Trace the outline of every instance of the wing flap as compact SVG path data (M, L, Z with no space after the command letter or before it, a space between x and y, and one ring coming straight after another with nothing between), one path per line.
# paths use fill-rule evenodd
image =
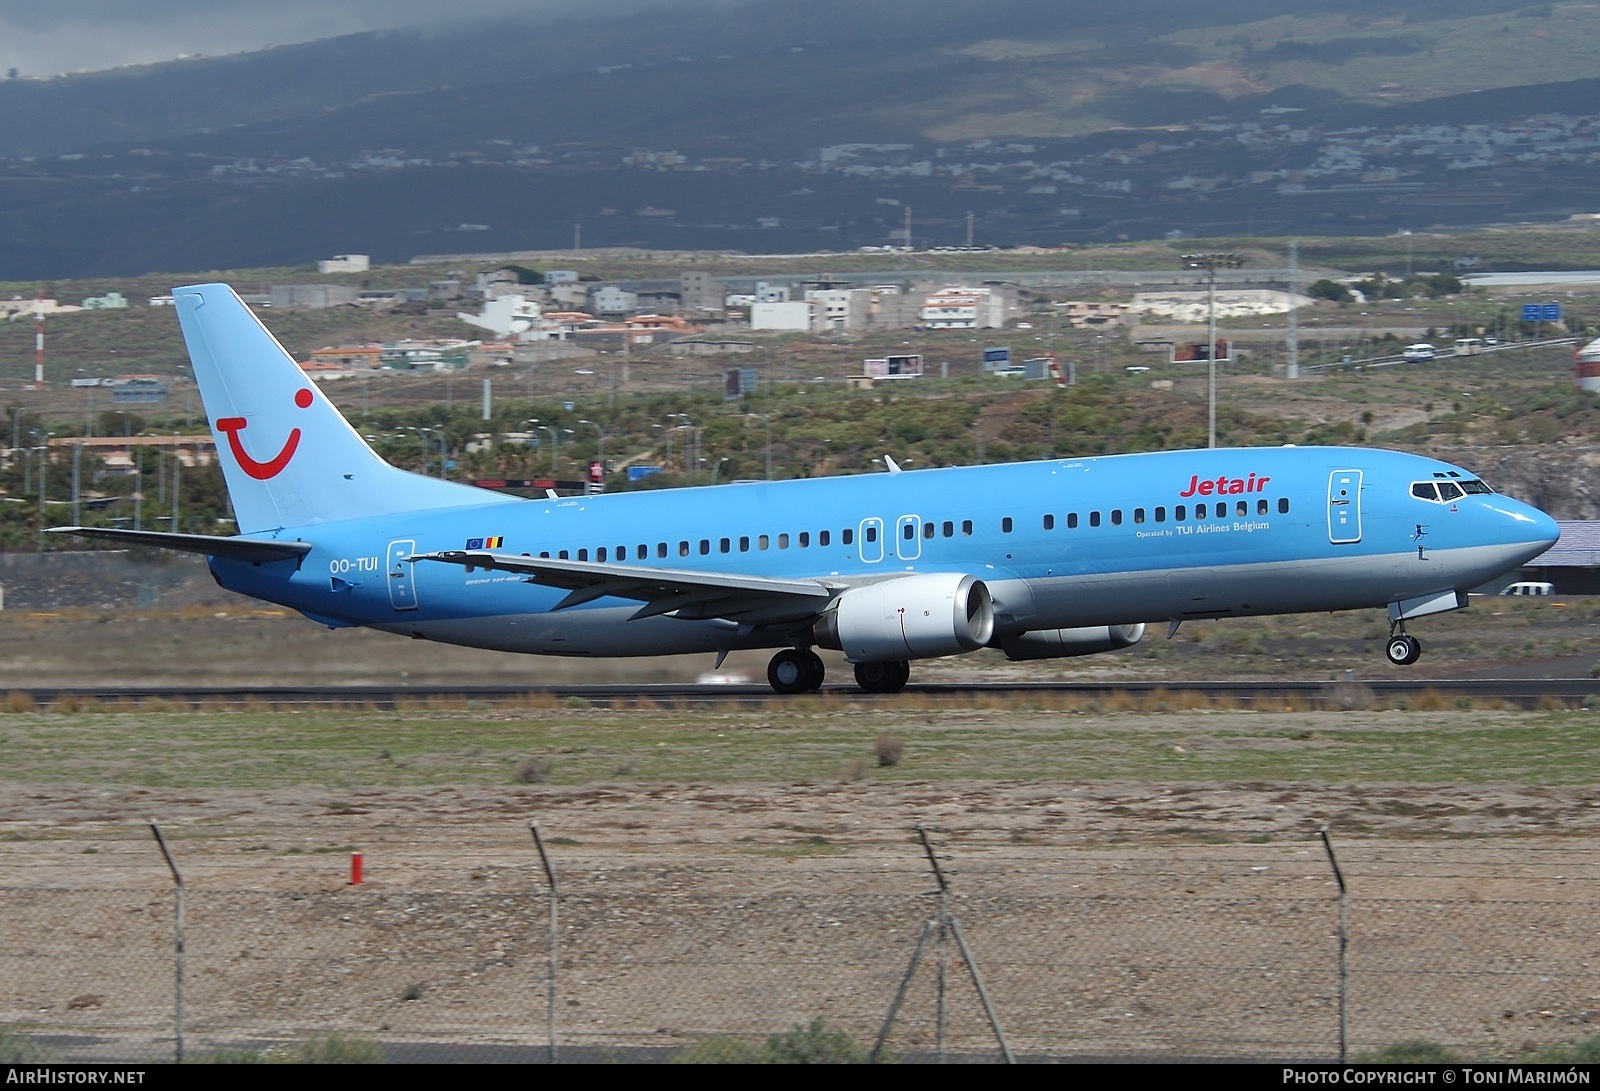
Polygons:
M449 563L472 569L502 571L523 575L528 582L566 589L570 592L553 608L560 611L605 597L629 599L644 603L631 620L692 609L694 617L758 618L764 624L810 617L822 611L839 590L818 580L781 578L531 557L485 551L445 551L415 555L409 560Z

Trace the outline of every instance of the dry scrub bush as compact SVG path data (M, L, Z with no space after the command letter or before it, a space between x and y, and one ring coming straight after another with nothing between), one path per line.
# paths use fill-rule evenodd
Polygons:
M74 713L80 711L80 701L75 695L68 693L58 694L50 706L50 711L58 713Z
M13 690L8 694L7 703L7 710L14 713L23 713L36 711L37 706L31 694L23 691Z
M552 763L549 759L541 756L531 756L526 758L518 765L515 775L516 782L523 784L541 784L546 782L553 768Z
M1441 711L1450 707L1450 702L1444 694L1432 687L1415 696L1411 703L1411 708L1418 711Z
M1342 711L1370 711L1378 705L1376 694L1369 685L1353 681L1340 681L1325 688L1323 695L1325 707L1331 710Z
M1564 699L1551 695L1541 696L1537 704L1537 708L1541 711L1563 711L1567 710L1568 706Z
M904 748L904 740L885 732L880 732L875 741L875 751L878 767L893 767L898 765L903 758Z

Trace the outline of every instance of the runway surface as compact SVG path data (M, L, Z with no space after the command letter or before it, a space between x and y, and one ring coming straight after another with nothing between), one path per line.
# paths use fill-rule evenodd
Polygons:
M578 698L597 707L627 707L642 700L663 704L708 702L758 704L806 699L774 694L766 685L611 684L603 685L549 685L230 687L49 687L14 689L11 693L27 695L38 707L69 701L132 702L138 705L161 702L196 705L396 708L437 702L498 704ZM1496 698L1529 709L1552 700L1576 705L1591 697L1600 703L1600 678L1497 678L1377 680L1286 679L1168 682L1141 681L954 684L911 684L904 693L944 698L977 697L1020 699L1032 695L1102 699L1118 694L1143 699L1159 691L1176 696L1231 697L1247 707L1295 698L1314 703L1342 696L1335 686L1365 685L1378 700L1433 692L1447 698ZM895 697L867 694L850 684L824 685L822 695L867 701L892 701Z

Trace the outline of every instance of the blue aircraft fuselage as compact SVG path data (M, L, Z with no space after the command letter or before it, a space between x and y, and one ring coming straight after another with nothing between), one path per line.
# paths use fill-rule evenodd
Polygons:
M364 626L463 645L555 655L621 656L785 646L797 642L795 627L664 616L633 618L639 602L605 597L557 610L567 591L499 570L412 559L425 554L469 550L723 576L826 578L835 585L867 584L911 573L966 573L984 582L994 598L995 642L1023 631L1358 608L1422 602L1482 584L1536 556L1558 538L1553 519L1525 504L1488 491L1468 471L1430 458L1374 449L1288 447L1182 451L516 502L413 511L279 530L265 537L310 543L304 558L258 563L212 558L211 567L224 587L296 609L331 626Z

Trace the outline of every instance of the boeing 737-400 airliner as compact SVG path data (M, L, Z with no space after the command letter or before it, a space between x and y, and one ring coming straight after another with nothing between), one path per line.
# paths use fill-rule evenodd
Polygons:
M60 528L83 536L203 553L221 586L287 607L330 626L364 626L427 640L543 655L622 657L775 648L768 679L783 694L816 690L824 679L816 647L841 650L864 690L894 693L908 682L910 661L996 647L1015 660L1060 658L1131 646L1150 622L1243 616L1388 607L1391 661L1411 664L1421 653L1406 621L1467 605L1466 591L1525 563L1557 541L1557 524L1541 511L1496 493L1467 470L1429 458L1371 449L1303 447L1195 450L901 472L888 458L889 473L570 498L522 499L402 471L379 459L228 286L211 284L175 289L176 306L241 533L229 538L127 530Z

